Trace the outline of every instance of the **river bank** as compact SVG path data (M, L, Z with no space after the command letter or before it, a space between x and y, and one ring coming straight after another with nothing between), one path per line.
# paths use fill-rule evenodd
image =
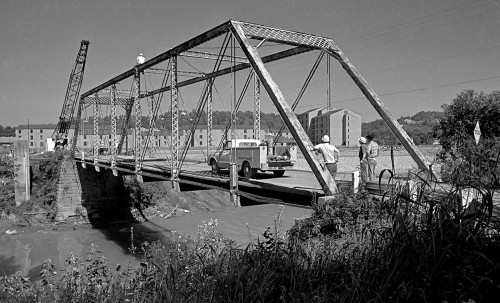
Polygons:
M311 214L311 210L286 206L281 209L279 205L266 204L241 207L224 206L216 209L208 210L197 210L165 219L157 216L146 222L132 222L118 223L97 228L93 227L89 224L67 224L26 227L0 227L0 274L7 275L20 271L26 276L33 278L38 277L42 262L48 258L52 259L58 272L64 265L71 253L80 258L84 257L91 244L97 245L98 249L107 259L109 267L113 268L118 264L136 267L141 258L140 254L131 254L131 249L140 247L142 243L158 241L168 246L174 236L180 238L181 243L189 244L196 237L199 227L203 225L203 221L217 220L218 228L223 235L236 241L237 245L243 246L262 235L268 226L274 231L275 219L279 216L279 228L284 232L294 224L296 219L304 218ZM13 235L8 235L4 232L15 229L18 233Z

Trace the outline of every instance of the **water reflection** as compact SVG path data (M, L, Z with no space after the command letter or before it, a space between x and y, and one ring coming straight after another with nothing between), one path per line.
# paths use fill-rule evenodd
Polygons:
M117 264L135 266L142 256L130 253L131 243L135 247L140 247L143 242L149 242L160 241L169 249L174 234L183 236L180 242L184 245L192 241L196 236L199 226L211 219L217 219L219 230L223 235L236 241L238 245L246 245L250 240L255 239L268 227L273 227L277 224L281 226L282 232L292 226L296 218L302 218L310 215L311 210L286 206L282 211L278 205L263 204L243 207L229 207L211 212L191 212L179 217L172 217L166 220L158 218L142 223L122 223L99 227L62 226L45 229L25 228L17 229L18 235L5 235L5 231L1 231L0 240L0 274L7 275L20 271L31 278L38 277L43 261L49 258L53 261L57 271L64 269L64 261L73 253L83 261L86 252L92 244L97 245L98 249L107 259L109 268L115 268ZM280 220L276 221L279 213ZM131 231L133 227L133 238Z
M43 230L27 229L18 229L18 235L0 236L0 274L9 275L21 270L24 275L33 278L38 277L43 261L49 258L53 260L56 270L62 270L65 260L73 253L78 257L83 260L87 251L91 244L97 245L99 251L107 258L110 269L117 264L125 264L130 263L134 267L141 255L130 254L132 240L135 247L140 247L143 242L160 241L168 246L171 233L167 229L154 230L142 223L122 223L99 228L67 227L60 227L56 229ZM130 236L133 229L133 237Z

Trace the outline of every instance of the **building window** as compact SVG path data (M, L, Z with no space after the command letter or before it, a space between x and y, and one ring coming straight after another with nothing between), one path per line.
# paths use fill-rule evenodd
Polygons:
M246 128L244 131L245 135L247 132Z
M43 140L43 136L41 134L40 136L40 140Z
M18 136L20 138L23 136Z
M33 142L30 142L30 146L33 146Z
M203 139L203 135L200 134L199 137L200 140Z
M43 133L43 131L44 130L40 129L40 133Z
M247 139L247 135L244 135L244 139Z
M99 135L99 138L102 139L102 135Z
M44 143L42 142L40 142L40 147L44 147Z
M33 136L31 134L30 139L33 140Z
M87 146L87 142L83 142L83 145L86 146Z
M33 133L33 130L30 130L30 133Z
M18 130L18 133L21 134L21 130Z
M84 135L84 139L87 139L87 135Z

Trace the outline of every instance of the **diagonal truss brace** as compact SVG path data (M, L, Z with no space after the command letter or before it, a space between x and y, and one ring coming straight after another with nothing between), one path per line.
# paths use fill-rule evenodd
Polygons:
M271 99L275 105L283 120L287 126L313 172L320 184L326 196L331 195L337 192L337 187L333 179L328 171L321 168L320 164L312 153L313 146L308 136L305 132L293 111L287 103L281 91L270 75L266 68L264 67L264 63L245 35L242 26L237 22L232 22L233 27L231 29L241 48L248 58L252 66Z

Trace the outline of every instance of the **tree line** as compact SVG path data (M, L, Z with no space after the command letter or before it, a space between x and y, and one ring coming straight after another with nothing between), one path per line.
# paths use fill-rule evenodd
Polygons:
M433 143L437 137L437 129L440 119L444 117L444 112L430 111L422 111L412 116L405 116L397 119L404 129L417 145L424 145L433 144ZM382 119L378 119L372 122L362 123L362 133L364 136L370 134L374 135L377 138L376 141L384 145L396 145L400 144L399 141Z
M0 125L0 137L14 137L15 135L15 129L13 127L9 126L3 127L5 126Z

